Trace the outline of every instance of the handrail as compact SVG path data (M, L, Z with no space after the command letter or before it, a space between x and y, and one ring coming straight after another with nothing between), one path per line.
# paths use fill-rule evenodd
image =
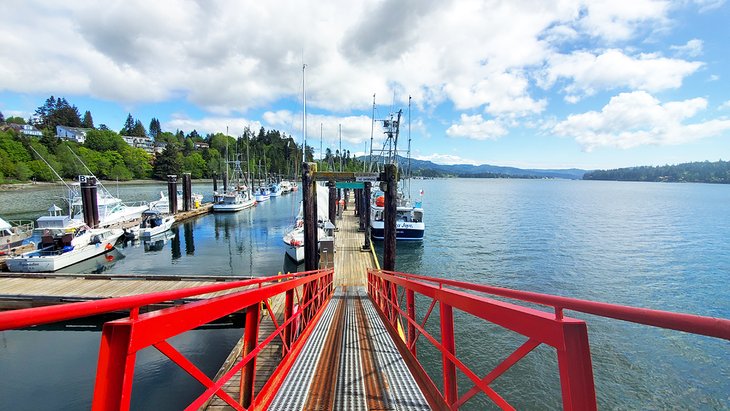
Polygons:
M641 324L730 340L730 320L726 319L665 311L645 308L640 308L552 295L470 283L459 281L391 271L380 271L383 273L404 278L423 281L460 288L466 290L475 291L555 308L557 317L562 316L562 310L569 310Z
M272 282L304 276L317 272L317 270L276 276L264 277L247 280L166 291L107 299L72 303L61 305L21 309L10 311L0 312L0 331L75 319L110 312L138 308L143 306L205 294L234 289L242 287Z
M368 292L392 337L407 360L412 372L424 389L453 409L458 409L481 391L501 409L514 409L507 401L495 391L491 383L542 343L556 349L564 410L595 410L597 405L586 321L562 316L564 309L625 321L730 340L730 320L625 306L475 284L465 282L383 270L368 269ZM454 314L455 309L527 337L526 341L486 375L480 376L458 356L455 343ZM417 340L422 335L441 355L443 384L439 388L418 361ZM435 306L439 309L440 338L431 334L425 326ZM492 296L504 297L524 303L532 303L553 307L554 314L523 305L492 298ZM426 312L417 316L416 294L432 300ZM465 392L457 388L457 369L474 385ZM407 327L405 344L396 337L401 320Z

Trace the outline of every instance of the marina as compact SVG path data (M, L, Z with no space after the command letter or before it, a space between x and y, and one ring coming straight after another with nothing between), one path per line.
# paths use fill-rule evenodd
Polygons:
M367 284L368 277L360 274L375 265L371 252L362 251L364 239L363 233L358 231L359 228L357 219L354 215L354 200L352 194L346 211L344 211L341 220L337 219L338 225L338 230L336 234L335 256L333 278L334 284L341 286L350 285L354 282L359 282L360 285ZM209 235L204 233L208 230L206 227L216 227L215 231L222 234L225 226L221 224L225 221L239 221L239 224L246 220L246 216L253 213L260 213L259 217L269 222L265 224L275 224L271 227L275 227L277 223L272 222L268 216L264 217L269 210L265 208L258 208L250 210L245 210L235 215L217 215L204 213L196 218L187 220L180 224L175 237L171 240L165 243L162 250L166 250L174 246L170 241L180 241L179 245L174 247L180 247L182 260L189 261L185 264L191 264L195 259L199 259L198 255L204 255L213 250L207 248L205 238L213 234L212 230ZM346 324L357 324L358 316L363 314L359 311L358 300L361 307L363 303L362 296L358 297L359 293L354 287L348 286L347 291L342 287L338 293L332 295L331 301L336 302L332 309L333 311L331 320L333 324L339 324L343 331L342 336L337 336L327 337L326 332L322 338L326 340L330 339L329 344L333 346L335 341L352 341L347 339L345 331L352 333L358 333L362 332L360 328L351 328ZM431 244L441 250L445 255L455 259L454 269L460 270L458 264L464 264L464 260L459 260L452 252L463 253L465 248L449 244L448 239L434 238L427 235L424 246L411 246L399 244L398 249L399 266L411 272L429 272L427 260L422 257L423 253L425 252L424 247L432 247L427 244ZM274 337L271 341L271 345L264 348L268 354L261 350L257 358L255 386L255 392L261 392L267 380L266 375L273 372L279 362L284 345L281 339ZM133 262L130 258L138 259L142 259L146 253L140 248L129 248L123 245L119 247L121 251L127 253L126 257L117 259L108 269L97 275L114 277L114 274L110 273L115 271L120 273L129 272L130 268L125 269L124 267L132 267L128 265ZM570 189L570 182L560 183L555 187L556 183L522 182L517 182L507 186L502 186L498 184L493 184L489 186L489 190L497 190L507 187L511 187L521 192L520 188L523 187L533 192L546 184L553 184L553 189ZM272 317L267 308L263 308L259 313L260 317L259 342L261 342L276 329L273 322L268 318ZM285 318L285 311L284 307L285 299L281 293L278 298L272 298L269 303L271 310L276 318L280 327L283 323ZM267 207L274 206L279 207L277 213L289 214L289 211L299 199L292 197L288 201L294 204L275 203L288 197L281 197L266 203ZM550 362L545 356L545 352L538 348L534 353L522 360L527 362L532 368L545 361ZM469 355L471 344L479 342L469 339L465 339L462 331L457 330L456 331L457 336L456 339L462 347L466 347L462 353L466 352L467 358L470 358ZM283 261L285 269L287 260L283 255L283 248L278 248L279 252L278 263L269 266L268 272L277 271L281 271ZM248 235L247 230L256 231L260 229L253 229L255 225L250 228L246 228L239 234L230 233L230 240L237 244ZM612 351L600 348L591 350L594 360L594 365L597 361L601 365L604 355L608 352ZM174 275L174 271L183 273L191 270L185 269L185 265L172 266L168 274L160 267L156 271L161 271L159 275ZM428 350L424 348L421 352L427 356L424 363L424 367L428 370L433 362L440 363L440 361L430 357ZM435 193L439 192L438 188L441 182L437 181L426 182L426 191ZM594 344L598 347L605 346L606 342L601 336L601 334L597 334L591 337L592 343L592 349ZM234 351L230 349L226 351L229 361L222 360L230 364L237 364L234 358L243 358ZM599 369L596 370L596 379L597 383L605 384L606 378L610 378ZM371 244L376 252L382 255L383 243L376 241ZM224 407L221 403L222 400L218 397L214 397L209 405L212 407ZM190 240L193 233L195 240L194 246L196 255L186 254L185 249L192 251ZM604 323L600 322L592 322L593 326L604 332L608 329ZM506 380L510 384L519 384L519 380L507 373ZM259 234L255 234L253 244L270 237L270 233L264 237ZM240 379L232 379L227 383L234 387L238 386L240 389ZM352 312L355 317L355 321L348 323L346 318L348 312ZM436 206L432 206L436 215L443 215L445 211ZM428 261L438 262L441 257L437 254L432 254ZM306 369L313 371L320 372L314 361ZM287 226L287 222L280 221L281 227L278 232L283 233ZM337 353L332 351L326 351L332 354L325 354L329 356L335 355L342 356L347 355L342 352ZM721 350L717 352L721 359L724 354L721 346L716 346L715 350ZM329 370L323 369L322 372L330 372L330 375L339 375L338 371ZM171 255L173 263L181 260L175 260L175 251L171 249L172 254L166 253L167 255ZM206 258L206 264L220 259L220 257L212 257L212 259ZM558 391L550 396L555 399L553 395L557 395L558 407L560 402L559 386ZM616 343L620 342L625 345L628 341L619 340L611 343L611 346L616 347ZM372 347L368 348L361 338L360 342L363 346L365 351L374 349ZM280 244L275 235L271 241L271 245ZM235 399L239 392L234 389L229 394ZM631 339L642 339L654 334L653 332L648 332L646 337L639 337L635 336ZM336 320L338 317L333 314L339 310L343 320ZM208 267L208 271L213 272L222 268ZM317 388L329 392L330 387L324 386ZM378 364L378 359L371 358L371 364ZM240 269L244 267L239 266L238 272L247 272L249 268L242 270ZM209 374L214 381L218 381L218 377L213 378L216 373ZM350 309L349 302L357 310L347 311ZM342 399L337 400L336 395L330 398L333 401L341 401ZM428 308L428 304L426 301L426 305L419 308L424 310ZM323 304L323 319L327 308ZM156 278L154 274L148 274L150 279ZM496 198L496 192L491 192L490 195ZM403 332L407 334L407 327L403 327ZM548 397L542 397L541 402L546 401ZM196 271L201 274L202 272L199 266ZM572 290L572 295L578 295L580 294ZM218 375L221 376L226 372L219 371ZM434 276L439 276L437 271L433 271ZM226 230L230 230L235 226L228 226ZM150 254L150 257L155 256L159 256L159 254ZM387 399L381 397L380 401L387 401ZM437 221L436 227L439 227L441 223ZM368 328L369 332L374 332L372 328ZM312 332L324 332L313 329ZM296 269L303 269L303 267L293 267ZM288 220L292 217L285 217L284 220ZM386 393L387 391L380 390L381 393ZM434 202L438 204L444 204L437 201ZM238 235L243 235L243 237L234 237ZM342 308L338 307L342 301ZM239 346L239 349L243 350L243 346ZM477 402L477 404L484 404L484 402ZM272 393L272 402L275 397ZM496 221L494 215L491 219ZM337 326L333 327L330 329L337 329ZM240 377L240 372L235 374ZM447 193L452 196L455 193ZM310 401L305 398L303 401ZM276 210L271 207L271 211ZM159 262L159 257L155 257ZM82 280L87 282L92 280ZM303 351L306 346L302 346ZM499 353L495 355L499 358ZM363 362L359 367L363 367ZM333 382L335 377L331 377ZM377 387L377 385L372 385L372 387ZM517 400L519 405L521 400ZM174 409L178 407L173 407L169 409ZM325 345L321 346L324 350ZM296 372L293 370L288 373ZM495 227L499 226L493 223ZM257 268L253 271L259 271ZM603 299L609 299L607 296ZM236 231L242 230L237 228ZM347 267L346 270L341 268ZM719 312L717 315L722 316ZM492 239L488 241L496 241ZM160 253L156 251L152 253ZM246 244L244 239L243 244ZM240 335L237 340L240 340ZM714 346L711 343L710 347ZM479 397L474 398L479 400ZM193 229L192 227L198 227ZM173 232L177 231L173 229ZM278 238L281 238L279 234ZM566 286L566 289L570 288ZM697 312L702 313L702 311Z

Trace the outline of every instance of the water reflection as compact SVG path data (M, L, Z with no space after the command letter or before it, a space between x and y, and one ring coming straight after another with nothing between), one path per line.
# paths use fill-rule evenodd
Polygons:
M169 231L153 237L151 239L143 242L145 252L150 252L161 251L166 243L177 236L172 232Z
M178 259L182 256L181 252L181 248L179 236L179 225L171 227L171 232L173 233L173 237L171 243L171 253L173 261Z
M187 255L195 255L194 233L193 228L194 222L188 222L183 225L184 234L185 238L185 249Z

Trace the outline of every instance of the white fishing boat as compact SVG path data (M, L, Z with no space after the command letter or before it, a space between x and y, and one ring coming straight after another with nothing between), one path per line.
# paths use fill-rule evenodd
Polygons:
M158 210L148 210L142 213L142 220L138 226L136 226L129 230L125 231L125 236L129 238L138 238L142 240L148 240L157 235L167 232L172 226L175 221L175 217L171 215L163 216Z
M262 202L266 201L270 199L271 193L268 187L264 186L260 186L255 192L255 198L257 202Z
M296 220L295 226L282 238L283 242L287 245L286 250L286 255L299 264L304 261L304 240L303 213L302 206L300 203L300 208ZM318 219L317 238L320 240L326 236L324 229L325 224L329 221L328 217L329 213L328 202L329 191L326 187L317 185L317 221Z
M288 180L284 180L279 183L281 194L288 194L290 191L291 193L291 184Z
M228 162L233 165L233 174L236 180L228 179L227 187L231 188L222 194L214 193L214 198L213 211L218 212L235 212L255 206L258 200L253 198L248 187L240 181L243 175L239 160ZM250 181L247 172L246 180Z
M123 234L123 230L106 228L92 229L86 226L82 227L74 231L44 229L44 233L38 245L36 250L24 253L19 256L8 259L6 263L9 270L15 272L53 272L109 251L113 249L116 242Z
M396 241L422 241L425 233L424 212L422 204L423 190L420 190L420 200L413 202L410 196L410 152L411 148L410 125L410 98L409 96L408 117L408 132L407 165L404 169L404 176L398 189L396 203ZM398 139L402 110L397 112L397 118L391 115L389 119L382 120L386 137L383 147L388 147L378 153L384 163L389 162L395 164L399 161ZM384 203L385 198L382 192L375 191L371 199L371 212L369 224L372 238L378 240L384 239ZM374 152L371 146L371 159Z
M281 195L282 193L280 186L280 184L274 183L273 183L269 185L269 186L270 197L277 197Z
M7 222L0 217L0 255L5 254L12 248L22 244L26 240L33 234L34 225L32 221L19 220Z
M160 192L160 199L150 202L149 209L156 210L162 213L169 213L169 198L166 192L164 190ZM199 208L202 203L203 199L203 195L196 193L191 193L191 196L193 208ZM177 207L180 211L183 207L183 195L182 190L177 190Z
M425 225L423 221L423 213L422 202L419 201L412 205L407 197L402 197L399 192L396 216L396 240L401 241L422 241L424 236L425 229ZM372 238L379 240L384 239L384 197L382 192L375 192L371 206L371 212L370 225Z

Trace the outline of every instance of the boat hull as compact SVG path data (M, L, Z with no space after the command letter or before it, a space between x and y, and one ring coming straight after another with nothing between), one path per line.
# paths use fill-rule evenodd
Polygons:
M256 205L257 201L253 199L251 200L245 200L240 203L219 203L213 205L213 212L235 212L250 208Z
M297 263L300 263L304 262L304 246L297 246L287 245L286 254L290 259Z
M256 202L261 202L269 200L270 196L271 195L266 195L259 194L255 195Z
M117 230L118 232L108 237L103 241L96 244L90 244L78 249L58 255L48 256L39 255L35 252L26 253L20 256L6 260L7 268L13 272L53 272L112 250L117 240L122 234L122 230Z
M419 223L415 222L404 222L398 221L396 224L396 241L422 241L424 236L425 228L425 224L422 222ZM384 240L384 223L381 221L371 221L371 237L376 240Z

